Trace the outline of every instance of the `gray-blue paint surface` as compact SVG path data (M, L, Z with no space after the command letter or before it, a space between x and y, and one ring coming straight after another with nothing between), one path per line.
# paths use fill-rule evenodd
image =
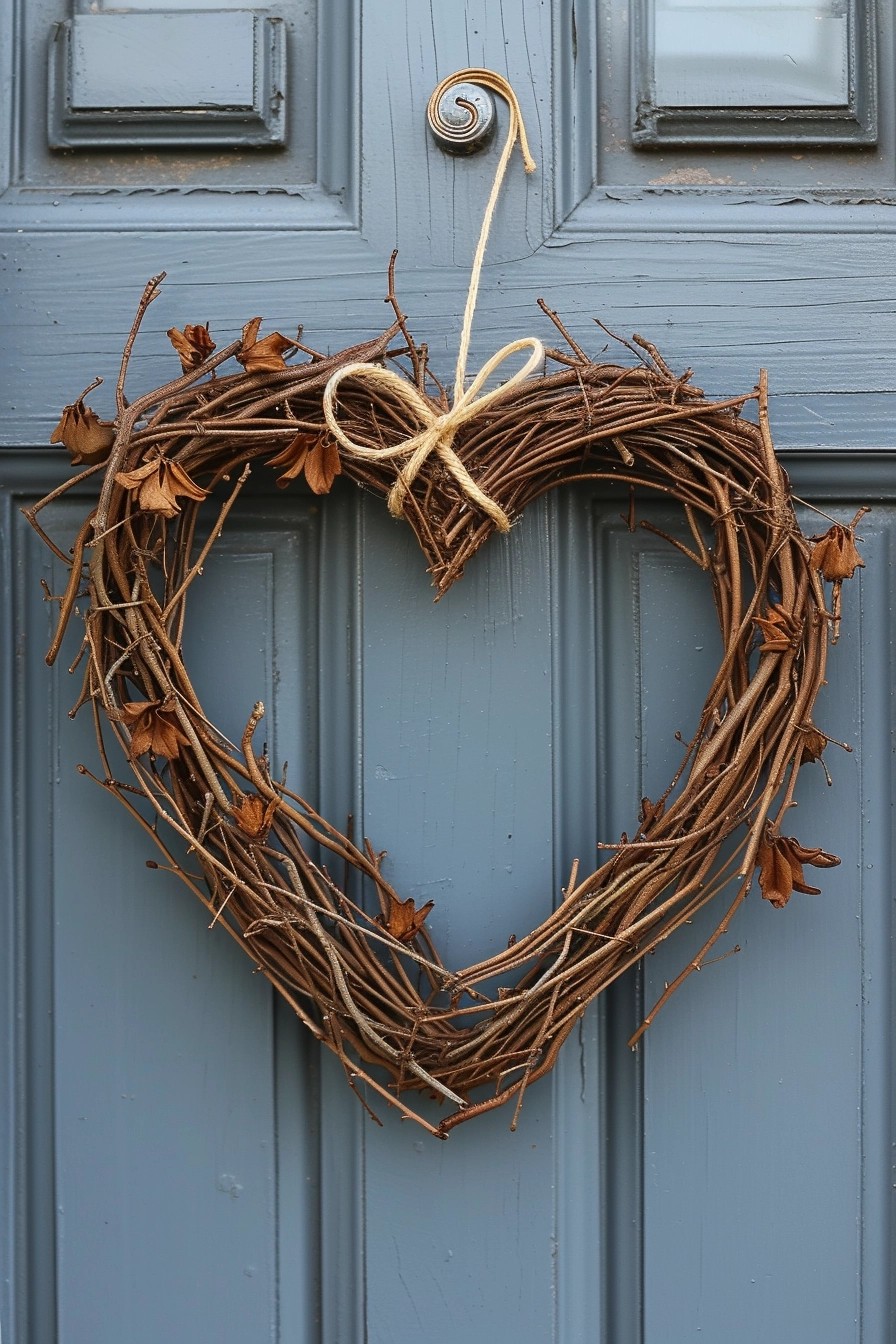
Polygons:
M881 100L881 149L829 155L788 200L762 193L788 175L759 156L746 186L735 154L729 189L613 187L610 147L584 126L613 72L593 64L590 12L566 2L386 7L374 2L311 16L318 113L307 181L271 154L266 192L221 189L224 166L185 154L175 190L168 161L39 156L27 133L8 144L9 184L0 206L6 358L0 379L2 602L2 1094L2 1337L23 1344L273 1339L277 1344L510 1338L532 1344L787 1340L789 1344L882 1344L893 1335L892 802L893 315L893 97ZM854 752L827 751L834 789L816 765L805 769L791 831L842 855L819 897L797 897L781 913L752 897L719 950L742 949L687 982L632 1055L624 1044L643 1011L700 945L704 923L680 932L585 1016L552 1077L530 1090L516 1135L498 1112L437 1143L388 1114L381 1130L364 1117L332 1058L321 1056L242 954L170 874L145 868L151 843L75 765L96 765L89 719L67 720L78 680L42 662L54 615L38 584L62 575L17 511L66 471L46 441L62 407L100 372L108 381L90 400L107 413L121 345L146 276L164 267L170 277L134 353L132 389L151 388L175 371L165 328L208 319L223 344L253 315L335 350L384 325L385 263L398 243L400 300L439 370L450 375L473 244L495 157L449 161L426 140L422 115L431 87L453 68L482 62L507 72L519 93L540 166L535 179L512 174L492 232L472 358L531 330L552 339L533 301L542 294L593 352L607 341L591 319L646 334L711 392L747 390L762 363L771 369L773 425L799 494L840 518L872 502L863 530L867 566L844 593L847 615L818 720ZM632 827L641 796L664 788L716 657L706 579L650 534L625 530L623 503L586 488L547 500L475 560L459 587L434 608L418 552L379 502L342 487L325 500L276 491L262 468L205 571L190 620L191 659L208 711L234 735L259 695L268 705L271 749L336 820L352 811L406 893L437 900L431 924L447 957L462 964L542 918L578 858ZM17 31L31 35L51 13L50 0L24 0ZM88 495L55 509L54 527L71 530ZM820 195L814 178L840 174L840 197Z
M48 81L48 138L51 149L133 150L136 146L238 150L284 144L286 132L287 72L280 21L248 11L87 13L56 26L50 46Z

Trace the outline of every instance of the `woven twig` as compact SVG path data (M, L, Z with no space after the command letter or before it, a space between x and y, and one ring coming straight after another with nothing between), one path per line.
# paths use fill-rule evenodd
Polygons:
M389 290L398 320L382 337L334 355L286 365L287 338L251 359L258 323L248 325L241 342L203 360L212 342L192 327L183 376L127 405L123 378L142 314L158 290L159 276L148 286L121 365L116 423L105 427L78 399L56 432L82 461L105 456L98 500L67 557L37 525L37 512L71 485L61 486L28 514L71 573L51 662L80 589L90 590L85 622L86 675L81 700L94 708L104 785L151 835L186 883L250 956L316 1037L338 1054L353 1088L360 1082L440 1137L472 1115L516 1099L554 1064L562 1042L595 996L730 883L731 901L716 931L663 998L704 959L750 890L757 864L764 895L778 905L804 886L802 864L837 861L780 834L802 762L817 759L826 741L811 720L835 612L827 608L823 577L839 582L857 565L852 528L835 527L814 547L797 526L789 485L769 437L764 376L754 394L713 402L671 372L651 345L635 337L633 366L594 363L567 337L568 350L548 352L548 369L493 400L454 436L453 449L481 490L513 521L535 497L569 481L598 479L679 502L693 542L669 538L705 572L714 594L724 652L676 778L593 873L574 872L555 909L531 932L484 961L458 971L442 965L419 911L387 882L372 844L359 845L284 785L253 743L264 707L255 706L239 747L228 742L203 713L181 653L188 598L254 461L275 457L287 478L303 467L313 489L326 490L336 470L385 497L396 483L397 462L340 453L325 427L321 400L330 377L347 363L408 360L411 380L438 414L447 408ZM407 486L402 506L425 554L438 596L447 590L495 527L434 455ZM392 448L418 429L386 385L346 381L339 386L339 422L353 443ZM375 913L360 908L330 874L347 864L376 896ZM164 840L165 828L188 843L205 876L206 890L178 866ZM442 1097L449 1111L436 1129L413 1106L418 1092ZM130 763L135 783L118 782L110 737ZM134 803L135 788L164 826L150 825ZM746 402L758 403L758 425L740 416ZM236 354L246 369L226 375L221 367ZM200 512L217 511L198 542ZM324 868L319 851L343 861Z

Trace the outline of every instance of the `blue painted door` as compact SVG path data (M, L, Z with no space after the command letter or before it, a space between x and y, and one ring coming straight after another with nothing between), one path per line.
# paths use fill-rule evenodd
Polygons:
M892 1337L892 652L894 249L892 18L889 5L793 7L770 21L764 9L519 0L438 7L407 0L272 5L257 15L147 0L129 11L66 0L17 0L3 8L2 258L6 345L0 405L3 573L2 1178L3 1339L17 1344L274 1340L286 1344L513 1339L517 1342L879 1344ZM445 377L452 372L468 270L496 155L450 159L426 137L423 114L432 87L453 69L482 64L506 73L518 92L540 169L510 175L491 235L471 362L522 334L551 335L534 301L542 295L595 355L607 340L592 319L657 340L667 360L716 394L744 391L769 367L774 431L799 495L839 519L874 504L820 713L825 732L852 745L801 787L798 835L843 857L819 896L796 899L782 913L751 896L720 952L741 950L689 979L632 1054L626 1039L711 928L712 910L610 990L567 1042L553 1076L530 1089L515 1134L500 1111L462 1127L443 1145L389 1113L378 1128L265 982L170 873L146 868L150 843L76 767L96 759L87 715L68 721L76 680L44 663L61 573L19 513L67 470L47 441L62 406L100 374L97 410L110 414L117 360L145 279L169 272L132 360L135 392L172 376L166 328L207 321L222 344L252 316L332 351L383 329L386 264L397 245L400 301ZM258 697L270 705L270 749L333 818L355 812L401 892L436 903L430 922L445 960L465 966L543 919L575 859L632 827L641 797L663 791L717 662L710 595L685 558L648 532L629 533L618 507L587 486L545 500L477 559L452 594L434 607L418 550L380 502L343 487L323 501L263 483L240 507L207 569L187 650L209 715L234 736ZM63 536L84 509L87 496L60 504L53 522ZM658 502L644 505L660 528L677 523Z

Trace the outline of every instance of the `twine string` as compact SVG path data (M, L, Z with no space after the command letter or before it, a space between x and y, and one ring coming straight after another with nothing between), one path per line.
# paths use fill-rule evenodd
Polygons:
M409 488L430 456L435 454L471 501L492 519L498 531L507 532L511 523L504 510L478 486L452 447L457 431L482 413L495 400L526 379L545 359L543 343L533 336L509 342L489 358L466 388L466 369L483 262L493 217L513 148L518 140L527 174L537 167L530 152L518 99L509 82L497 73L481 68L468 68L445 78L434 90L428 107L431 116L448 87L464 79L478 83L503 97L510 111L508 129L485 210L472 265L459 343L452 406L444 412L402 376L384 367L356 361L334 372L325 389L322 406L327 426L343 450L361 459L384 461L404 459L388 497L389 512L400 517ZM392 446L371 446L354 442L339 425L337 415L337 390L347 377L391 392L420 424L419 431ZM527 348L531 352L525 363L503 385L478 395L491 374L511 356Z

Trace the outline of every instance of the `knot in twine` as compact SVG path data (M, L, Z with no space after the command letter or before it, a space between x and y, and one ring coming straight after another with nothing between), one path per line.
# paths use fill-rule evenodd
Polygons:
M447 412L395 371L363 362L352 363L333 373L324 391L323 409L327 427L344 450L358 458L380 461L405 459L387 499L390 514L400 517L411 485L433 452L472 502L491 518L500 532L510 531L510 521L503 509L477 485L452 447L457 430L474 419L497 398L527 378L546 357L542 341L528 336L509 343L492 355L465 389L466 369L472 326L486 245L499 194L514 145L519 140L526 173L531 173L537 167L530 152L518 100L510 84L501 76L487 69L469 68L445 78L433 92L427 109L431 121L443 93L456 81L469 80L485 86L505 99L510 113L508 131L486 207L471 270L456 367L453 401ZM353 441L339 426L336 414L337 388L347 378L389 391L408 409L421 427L418 432L392 446L368 446ZM524 365L503 385L478 396L487 379L508 357L525 348L532 351Z

